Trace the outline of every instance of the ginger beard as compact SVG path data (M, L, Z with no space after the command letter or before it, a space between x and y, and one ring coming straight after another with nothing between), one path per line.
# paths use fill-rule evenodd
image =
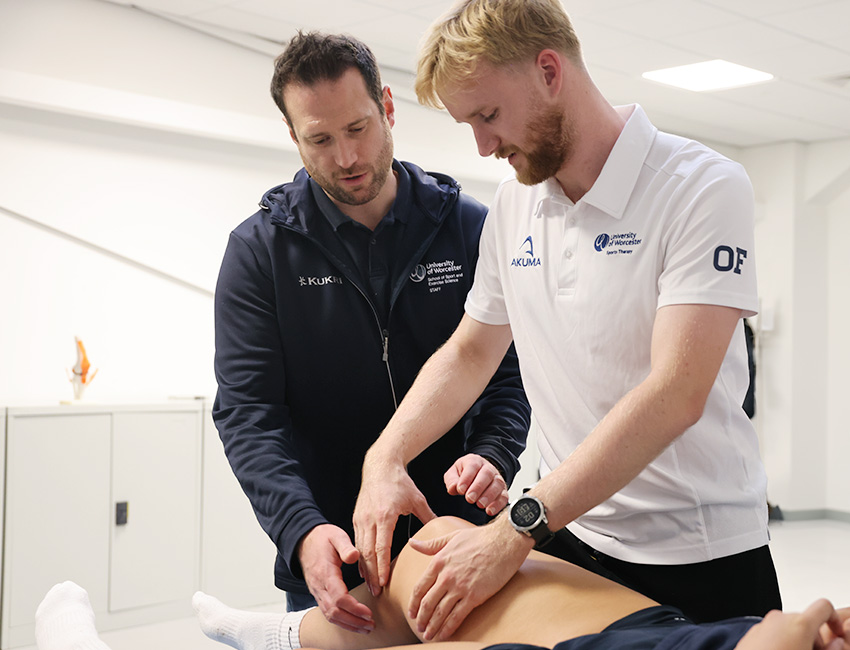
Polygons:
M377 197L386 182L392 167L393 153L393 142L389 124L383 119L384 140L376 160L373 164L357 165L348 169L341 169L331 177L321 172L318 166L314 166L309 158L302 154L302 161L307 172L322 188L331 198L342 204L356 206L368 203ZM351 190L343 187L335 180L365 174L371 176L371 182L366 186Z
M564 111L555 108L538 110L532 114L526 127L526 141L530 143L527 151L514 146L500 147L495 154L497 158L506 158L513 153L521 154L526 161L524 166L514 165L517 180L522 184L532 186L554 177L563 166L572 153L574 137L572 125L567 122Z

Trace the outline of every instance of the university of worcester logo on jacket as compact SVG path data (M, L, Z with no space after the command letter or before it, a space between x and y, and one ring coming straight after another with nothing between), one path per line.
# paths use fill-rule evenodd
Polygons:
M419 283L427 279L427 285L430 293L435 293L441 291L444 286L459 283L464 276L463 266L452 259L447 259L440 261L434 261L416 265L409 277L412 282Z

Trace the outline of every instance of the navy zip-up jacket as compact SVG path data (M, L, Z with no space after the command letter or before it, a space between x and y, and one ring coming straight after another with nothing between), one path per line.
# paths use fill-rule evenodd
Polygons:
M395 161L407 170L411 181L407 223L390 280L390 309L383 323L345 249L313 198L305 169L291 181L265 193L259 211L231 232L215 293L216 373L219 388L212 413L230 463L264 530L278 547L274 584L288 592L307 593L295 550L300 539L315 526L332 522L353 537L352 515L360 486L363 457L385 426L426 360L451 334L461 319L466 295L471 285L486 208L462 193L453 179ZM520 380L517 360L512 348L483 395L461 422L409 464L408 472L437 514L453 514L481 524L488 519L485 513L459 496L448 496L442 476L454 461L469 452L491 459L510 483L519 467L517 459L524 447L531 413ZM408 516L398 521L393 548L394 555L420 524ZM350 589L361 581L355 565L344 565L343 576Z

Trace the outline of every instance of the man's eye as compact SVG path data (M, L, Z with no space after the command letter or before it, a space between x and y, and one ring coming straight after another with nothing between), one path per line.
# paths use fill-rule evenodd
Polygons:
M483 121L487 123L492 122L496 117L498 113L498 110L494 110L493 112L483 117Z

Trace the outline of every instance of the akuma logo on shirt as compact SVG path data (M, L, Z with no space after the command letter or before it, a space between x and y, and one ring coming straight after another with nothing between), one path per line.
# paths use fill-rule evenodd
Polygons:
M539 257L535 257L534 253L534 249L532 236L529 236L525 238L519 248L520 250L520 254L511 260L510 266L515 267L532 267L541 265L542 261Z

